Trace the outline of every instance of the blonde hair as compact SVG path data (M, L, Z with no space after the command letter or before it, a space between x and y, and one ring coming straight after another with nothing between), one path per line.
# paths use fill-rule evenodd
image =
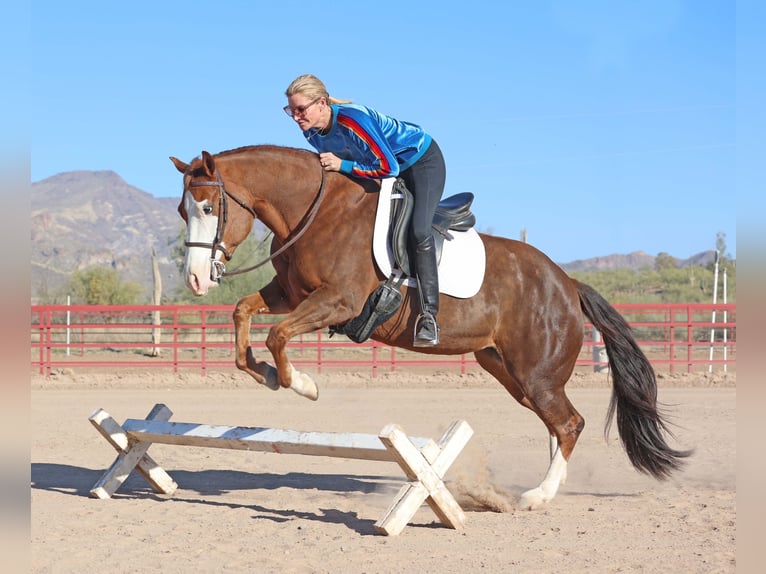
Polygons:
M325 85L320 79L313 75L309 74L304 74L293 80L284 93L288 98L296 94L304 94L308 99L314 100L321 97L325 97L330 104L347 104L352 102L349 100L343 100L330 96Z

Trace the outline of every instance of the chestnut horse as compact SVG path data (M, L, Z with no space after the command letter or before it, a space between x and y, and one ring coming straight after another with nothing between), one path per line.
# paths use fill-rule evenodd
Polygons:
M234 314L237 367L271 389L290 388L311 399L319 397L316 385L308 374L298 371L289 360L285 347L293 337L336 325L342 325L358 316L371 292L383 279L372 258L372 234L380 182L354 179L336 172L324 173L314 152L273 146L251 146L212 155L204 151L189 164L170 158L183 177L183 194L178 211L187 223L185 282L196 295L204 295L220 276L225 262L248 235L256 218L273 232L272 261L276 274L270 283L238 301ZM613 390L606 426L607 432L614 413L623 446L634 468L660 479L668 477L691 452L672 449L665 440L668 430L658 409L656 375L621 315L592 288L571 278L544 254L528 244L480 233L488 263L480 292L464 300L442 294L439 314L440 342L433 348L412 347L414 323L419 309L416 290L405 288L401 308L374 331L372 338L385 344L429 354L474 354L478 364L496 378L517 401L537 414L550 433L551 461L542 483L521 495L520 508L537 508L552 499L566 478L567 463L585 423L563 390L584 342L584 314L602 334L611 372ZM251 317L260 314L287 315L270 329L266 342L275 366L256 359L249 344Z

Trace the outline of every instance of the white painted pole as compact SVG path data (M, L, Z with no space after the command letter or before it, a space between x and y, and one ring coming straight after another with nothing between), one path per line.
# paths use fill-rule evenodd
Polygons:
M717 249L715 252L714 279L713 292L713 304L715 305L717 302L718 274L719 264L719 253ZM710 336L709 365L709 372L712 372L713 368L714 341L715 333L715 327L711 326ZM716 313L714 308L712 314L711 323L715 323L716 319Z
M725 373L727 370L727 354L728 327L724 325L723 334L723 354L724 362L723 367ZM727 270L728 269L724 268L723 273L723 303L727 305ZM726 323L728 322L728 314L727 310L724 310L723 322Z
M311 432L260 427L233 427L216 425L136 419L128 419L122 426L127 436L137 442L199 447L222 448L284 454L295 454L381 461L396 461L396 459L376 435L356 433ZM431 448L431 439L409 437L416 448Z
M593 372L602 372L608 370L608 356L604 345L593 345L592 350L592 359L594 363L593 368ZM592 334L592 340L594 343L598 343L602 342L602 335L594 326Z

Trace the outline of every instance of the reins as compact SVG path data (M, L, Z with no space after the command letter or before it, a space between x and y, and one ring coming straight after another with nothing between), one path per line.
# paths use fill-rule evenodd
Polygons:
M216 235L212 243L196 242L185 242L185 247L196 247L211 248L211 280L219 282L222 277L241 274L252 271L261 267L281 254L301 238L313 222L317 214L325 193L326 174L322 168L320 187L307 220L295 235L276 251L260 262L247 268L242 268L231 271L226 271L224 262L216 259L216 252L221 251L228 262L232 256L222 244L223 235L228 217L228 206L226 198L230 198L241 207L250 213L254 220L257 219L257 213L253 209L226 189L218 169L216 168L216 181L205 181L191 182L188 187L198 187L211 186L220 188L218 218L217 222Z

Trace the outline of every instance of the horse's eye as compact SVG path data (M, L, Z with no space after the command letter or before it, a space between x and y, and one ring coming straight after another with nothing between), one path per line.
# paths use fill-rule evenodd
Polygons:
M203 208L203 212L205 215L209 215L212 214L213 210L213 206L208 204L206 204Z

